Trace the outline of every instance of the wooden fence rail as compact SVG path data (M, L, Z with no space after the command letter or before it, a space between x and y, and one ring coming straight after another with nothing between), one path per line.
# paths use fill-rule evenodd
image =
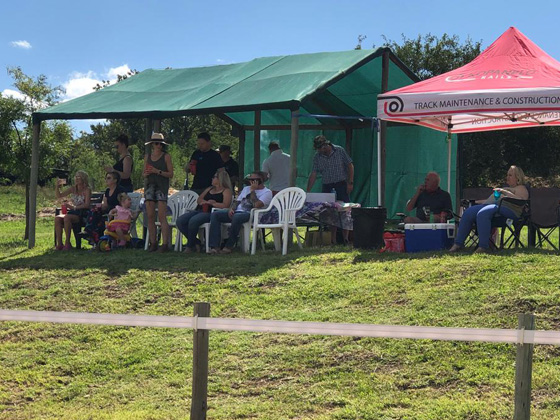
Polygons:
M535 319L533 314L519 315L518 329L451 328L447 327L431 327L342 323L336 323L216 318L210 317L210 303L195 303L193 317L105 314L40 311L0 310L0 321L44 322L57 323L145 327L182 328L193 329L194 338L193 353L193 387L191 409L191 420L206 419L207 404L208 354L208 336L210 330L258 332L366 337L405 339L421 339L505 343L517 344L514 420L529 420L533 346L543 344L560 346L560 331L535 331Z

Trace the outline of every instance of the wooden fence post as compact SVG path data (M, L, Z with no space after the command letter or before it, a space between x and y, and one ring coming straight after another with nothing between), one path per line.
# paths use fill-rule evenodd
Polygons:
M530 420L531 389L532 369L532 361L534 344L517 344L516 366L515 395L514 420ZM520 314L518 317L518 328L526 330L535 330L535 316L532 314Z
M207 396L208 374L209 330L199 330L195 328L193 334L193 370L192 385L191 420L205 420L207 412ZM210 303L201 303L195 303L194 308L194 317L210 317Z

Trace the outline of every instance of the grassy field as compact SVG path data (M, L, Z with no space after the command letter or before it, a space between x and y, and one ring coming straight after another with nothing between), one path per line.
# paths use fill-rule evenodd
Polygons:
M285 257L267 250L254 257L238 254L226 256L186 255L156 255L134 250L102 254L85 251L52 252L52 218L39 218L37 248L28 251L22 240L23 220L0 220L0 308L191 316L194 301L210 301L212 316L243 318L468 327L517 328L517 314L528 310L537 314L537 329L560 330L560 258L552 252L540 250L502 252L498 255L449 255L441 253L387 255L338 247L293 250ZM514 345L269 334L210 332L209 419L512 419L515 364ZM59 325L6 322L0 324L0 419L184 419L189 417L192 355L192 330ZM540 346L535 348L532 419L560 419L560 347ZM23 214L23 200L9 188L0 188L0 202L10 202L10 213Z

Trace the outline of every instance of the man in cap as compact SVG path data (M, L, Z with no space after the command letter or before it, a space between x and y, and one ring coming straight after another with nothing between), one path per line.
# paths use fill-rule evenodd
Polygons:
M337 201L350 202L349 194L353 191L354 177L354 167L351 159L343 147L331 144L324 135L319 135L314 138L314 147L317 152L314 157L312 171L308 179L307 192L311 190L315 182L318 172L322 177L322 193L329 193L334 190L336 194ZM332 243L336 243L337 233L337 226L331 226L331 239ZM344 228L342 232L344 242L348 243L349 231Z
M273 141L269 143L268 148L271 155L263 162L262 171L268 175L269 187L272 191L273 195L276 195L280 190L290 187L290 172L291 162L290 155L283 152L278 143L279 142Z
M351 159L344 148L333 144L329 141L322 134L314 138L314 147L317 152L314 157L312 171L308 179L307 192L310 192L316 180L318 174L322 174L322 193L330 193L334 188L338 201L349 202L349 194L353 191L354 177L354 167Z

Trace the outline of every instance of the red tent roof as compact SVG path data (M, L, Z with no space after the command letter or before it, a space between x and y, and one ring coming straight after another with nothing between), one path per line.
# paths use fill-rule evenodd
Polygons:
M444 131L450 128L452 132L463 132L534 126L545 124L560 124L560 67L560 63L547 54L517 29L512 26L474 60L466 65L444 74L378 96L378 116L382 119L418 124Z

